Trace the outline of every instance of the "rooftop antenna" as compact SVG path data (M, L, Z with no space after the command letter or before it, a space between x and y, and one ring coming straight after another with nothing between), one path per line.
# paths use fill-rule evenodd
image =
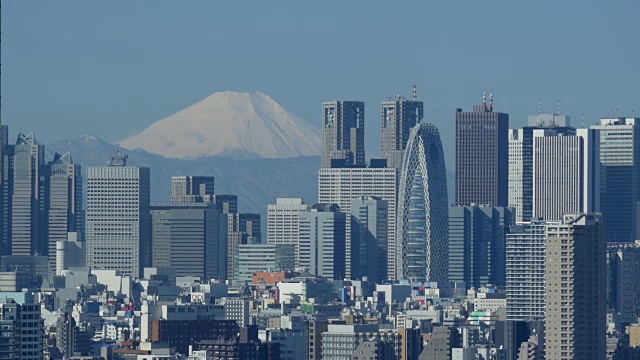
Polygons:
M558 100L557 105L557 115L560 115L560 100Z
M417 85L414 84L413 87L413 100L414 102L417 101Z
M399 93L397 96L397 100L400 101L401 99L401 97Z
M483 108L486 108L486 91L483 92L483 97L482 104Z
M581 127L584 128L584 113L582 113L581 116Z
M491 91L490 96L490 111L492 111L493 105L493 95Z
M387 101L391 101L392 96L387 96Z
M541 100L539 97L538 102L538 113L540 116L541 112Z

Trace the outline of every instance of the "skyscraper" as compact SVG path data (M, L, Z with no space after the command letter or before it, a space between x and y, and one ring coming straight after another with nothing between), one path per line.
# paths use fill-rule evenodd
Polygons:
M94 269L104 269L117 270L123 275L137 278L142 276L143 268L151 265L151 226L150 203L150 168L126 165L127 156L121 154L119 148L117 152L112 156L107 166L99 167L91 167L87 169L87 192L86 225L87 265Z
M606 352L606 241L604 228L599 214L570 213L563 216L560 224L546 225L546 307L545 314L546 356L550 359L605 359Z
M318 201L325 204L332 203L337 204L344 213L350 218L350 211L351 201L356 198L366 196L375 196L387 202L388 206L387 269L383 277L394 279L396 259L395 240L396 236L395 228L397 189L398 173L396 169L386 168L370 168L350 168L320 169L318 184ZM345 255L346 277L350 279L353 267L351 249L351 222L347 220L346 229L346 246Z
M443 282L447 280L448 234L448 215L445 161L438 129L431 123L421 122L411 130L402 165L398 197L397 232L397 277L403 279L411 279Z
M301 213L300 234L300 265L314 275L329 279L340 280L345 277L345 230L346 214L335 204L315 204L307 211Z
M570 126L570 119L568 116L553 114L540 114L529 116L528 126L518 129L509 129L509 152L508 201L509 207L515 208L515 222L530 221L533 215L533 131L539 129L546 129L549 133L560 134L567 136L574 136L576 133L575 128Z
M11 216L12 222L11 249L12 255L26 256L38 254L47 255L48 248L46 242L45 195L44 159L45 151L44 146L38 144L34 134L31 133L27 135L19 134L14 148L13 165L13 190L11 204Z
M171 202L176 203L205 202L212 202L212 197L214 194L214 177L210 176L172 176L172 193Z
M10 197L11 193L9 177L8 134L8 127L4 125L0 125L0 256L10 254L10 218L9 214L11 209L10 202Z
M381 158L387 159L387 167L392 168L400 169L402 164L404 150L406 149L411 129L422 120L424 115L423 102L407 100L399 96L396 101L390 101L382 102L381 107Z
M49 262L52 274L56 269L56 243L59 241L67 241L69 232L80 233L81 239L84 234L84 213L82 209L83 204L82 193L82 182L80 165L74 164L71 157L70 152L63 155L56 153L52 161L47 164L45 168L45 174L47 201L46 211L48 224L48 238L47 236Z
M561 133L548 130L533 130L534 153L533 162L534 167L533 180L533 216L549 221L560 220L565 212L595 212L599 210L599 167L598 152L599 144L596 131L588 129L576 129L576 136L565 136Z
M608 310L619 316L619 319L623 327L637 322L640 315L640 239L632 243L627 242L617 243L607 243L607 296Z
M364 148L364 132L365 128L364 117L364 103L356 101L329 101L322 104L323 150L321 164L321 168L340 167L364 166L365 159Z
M501 287L505 287L505 235L509 230L509 226L513 224L513 208L482 206L474 205L472 206L450 206L449 211L449 237L448 241L449 251L448 257L449 261L448 268L449 281L464 282L467 287L473 287L477 288L491 284Z
M488 107L483 95L483 104L474 106L472 112L463 112L461 108L456 110L456 205L469 205L473 203L494 206L506 207L508 203L508 139L509 115L493 111L492 95Z
M351 279L361 279L365 276L371 281L379 283L383 280L386 272L387 261L388 231L388 203L380 198L374 197L361 197L352 199L350 209L351 235L351 250L353 267L351 275Z
M299 245L300 223L300 213L307 210L308 207L301 198L277 198L275 204L269 204L267 210L267 243L275 245L290 245L294 246L295 252L296 266L299 266Z
M599 132L600 149L601 179L600 185L602 218L607 230L607 241L612 242L629 242L637 240L638 222L637 217L637 204L640 199L640 118L611 118L600 120L600 124L590 128Z
M523 321L536 320L544 320L545 312L545 274L546 226L552 223L533 218L530 222L519 223L511 226L509 232L506 236L506 295L507 305L506 312L507 320L518 320Z
M215 206L221 213L226 214L232 214L238 212L238 202L237 195L221 194L213 195L213 202Z

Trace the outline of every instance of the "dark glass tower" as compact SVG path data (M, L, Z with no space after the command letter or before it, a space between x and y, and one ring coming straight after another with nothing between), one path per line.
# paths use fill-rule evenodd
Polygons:
M323 149L321 164L321 168L342 167L364 167L365 163L364 142L364 132L365 128L364 119L364 102L354 101L330 101L322 103Z
M411 129L422 120L424 115L423 102L406 100L400 96L396 101L390 101L382 102L381 107L381 157L387 160L387 167L392 168L401 169L404 150L406 149Z

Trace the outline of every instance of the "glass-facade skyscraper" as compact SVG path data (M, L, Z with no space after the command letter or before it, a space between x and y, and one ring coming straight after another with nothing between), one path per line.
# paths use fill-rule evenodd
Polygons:
M322 104L323 150L321 164L321 168L341 167L364 166L365 162L364 143L364 133L365 129L364 116L364 102L354 101L329 101Z

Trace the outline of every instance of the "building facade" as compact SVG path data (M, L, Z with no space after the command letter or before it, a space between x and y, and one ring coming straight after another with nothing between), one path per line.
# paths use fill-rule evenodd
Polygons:
M546 303L545 316L546 356L550 359L604 359L606 355L606 264L606 239L603 225L599 214L572 213L564 215L560 224L546 225Z
M474 106L472 112L463 112L461 108L456 110L456 205L469 205L473 203L494 206L506 207L508 203L508 142L509 114L493 112L493 103L492 98L488 107L483 96L483 104Z
M321 168L361 166L364 166L365 162L364 145L364 133L365 129L364 116L364 103L357 101L329 101L322 103L323 151L321 161Z
M309 210L302 213L300 219L300 265L314 275L328 279L342 280L345 276L345 237L346 215L337 204L315 204Z
M214 194L214 189L215 181L213 176L172 176L172 189L171 202L176 203L210 202L212 202L212 197Z
M12 299L6 298L0 299L0 358L5 359L37 360L43 358L44 325L41 316L41 311L40 304L33 301L26 303L18 303Z
M379 283L386 278L387 253L388 241L388 203L380 198L374 197L359 197L351 201L350 212L350 219L351 225L350 230L351 242L350 240L353 268L351 274L351 279L361 279L366 276L369 281Z
M433 124L421 122L412 129L407 145L401 171L398 201L397 230L397 278L435 281L446 281L448 277L448 218L446 178L446 171L442 146L438 129Z
M411 129L417 125L424 118L424 107L423 102L412 101L399 97L396 101L390 101L382 102L381 107L381 158L386 159L388 168L400 169L409 137Z
M618 243L607 243L607 297L608 311L618 315L619 319L623 326L637 322L640 315L640 240L633 243L624 242Z
M150 203L150 172L149 168L126 165L126 156L122 155L118 149L109 162L109 166L99 167L88 167L87 172L86 245L87 251L87 265L93 269L106 269L119 271L122 276L142 277L143 268L151 265L151 226Z
M464 282L466 286L478 288L490 284L500 287L505 287L505 236L509 231L509 226L513 224L513 208L482 206L475 205L471 206L451 206L449 210L448 271L449 281Z
M234 281L240 282L251 281L253 273L260 272L278 272L291 271L295 269L295 248L293 245L255 244L242 244L238 246L237 256L235 257L234 274Z
M292 245L295 249L296 266L299 266L299 246L300 224L300 213L307 210L308 207L301 198L277 198L275 204L269 204L267 210L267 243L274 245Z

